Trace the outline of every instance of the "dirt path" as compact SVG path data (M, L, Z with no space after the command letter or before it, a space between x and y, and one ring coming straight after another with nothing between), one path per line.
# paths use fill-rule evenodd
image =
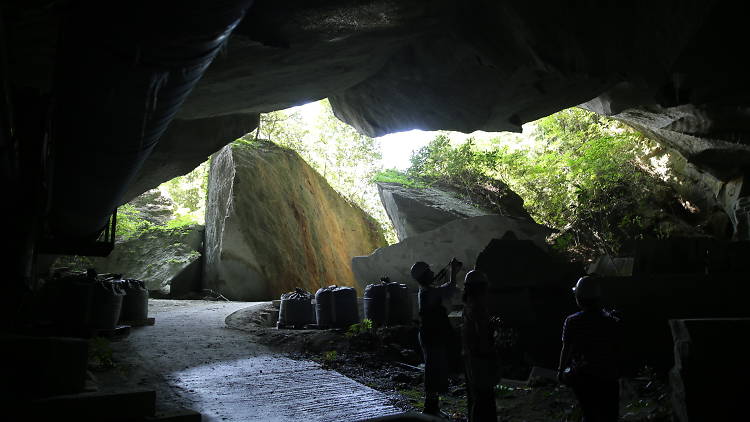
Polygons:
M119 386L126 385L156 389L158 409L181 407L202 412L204 421L351 421L398 412L385 395L332 371L322 369L318 363L288 359L273 353L267 348L254 342L252 336L247 333L227 328L224 322L226 316L239 309L262 304L230 302L150 300L149 314L156 318L156 326L136 328L127 339L113 343L115 358L119 365Z

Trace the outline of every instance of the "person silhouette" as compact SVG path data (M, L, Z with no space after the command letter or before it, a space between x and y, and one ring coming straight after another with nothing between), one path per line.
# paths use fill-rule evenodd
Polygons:
M486 275L480 271L472 270L466 274L464 286L463 301L464 305L463 312L462 338L467 388L467 413L469 422L497 422L494 387L499 380L498 367L494 346L493 325L487 309L487 297L488 283Z
M574 290L576 302L581 311L568 316L563 324L562 337L562 345L558 370L558 379L571 387L582 409L584 422L614 422L618 420L619 406L619 354L622 348L622 329L620 319L608 312L602 307L600 282L598 277L585 276L579 279Z
M411 268L411 277L419 283L418 303L420 319L420 323L418 336L423 355L425 366L425 403L423 413L440 416L439 394L448 392L448 378L449 366L447 360L448 339L454 337L449 334L453 331L448 319L448 313L442 301L451 297L457 291L455 277L463 264L454 258L450 262L450 276L448 282L438 286L432 286L435 276L427 263L423 262L416 262Z

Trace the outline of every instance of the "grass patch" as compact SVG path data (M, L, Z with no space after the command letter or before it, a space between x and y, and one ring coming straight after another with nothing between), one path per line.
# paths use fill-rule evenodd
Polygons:
M339 357L337 351L331 350L332 351L327 351L323 353L322 360L322 367L325 369L333 369L336 365Z
M426 187L426 184L412 178L407 174L396 169L386 169L375 174L375 175L372 179L373 182L390 183L397 183L410 188L422 188Z

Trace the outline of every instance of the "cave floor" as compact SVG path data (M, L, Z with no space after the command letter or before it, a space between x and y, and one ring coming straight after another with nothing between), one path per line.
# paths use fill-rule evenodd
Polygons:
M134 328L129 336L110 344L114 368L94 373L101 391L132 388L154 389L157 396L157 410L165 411L178 408L191 409L202 413L204 421L312 421L356 420L397 413L399 409L393 406L386 395L311 361L287 358L256 342L251 334L225 327L225 317L239 309L264 305L245 302L224 302L193 300L153 300L149 300L149 315L156 318L155 326Z

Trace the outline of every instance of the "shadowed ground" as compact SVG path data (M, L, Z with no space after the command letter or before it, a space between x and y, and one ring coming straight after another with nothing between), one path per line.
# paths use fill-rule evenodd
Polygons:
M318 363L294 360L276 355L267 348L254 342L253 337L243 332L227 328L224 323L225 317L234 311L257 304L241 302L150 300L149 314L156 318L156 325L134 329L128 338L113 343L114 358L118 365L118 370L97 375L102 384L109 385L101 390L126 387L150 388L157 390L157 410L187 408L202 412L204 421L351 421L399 412L383 394L332 371L322 369Z

